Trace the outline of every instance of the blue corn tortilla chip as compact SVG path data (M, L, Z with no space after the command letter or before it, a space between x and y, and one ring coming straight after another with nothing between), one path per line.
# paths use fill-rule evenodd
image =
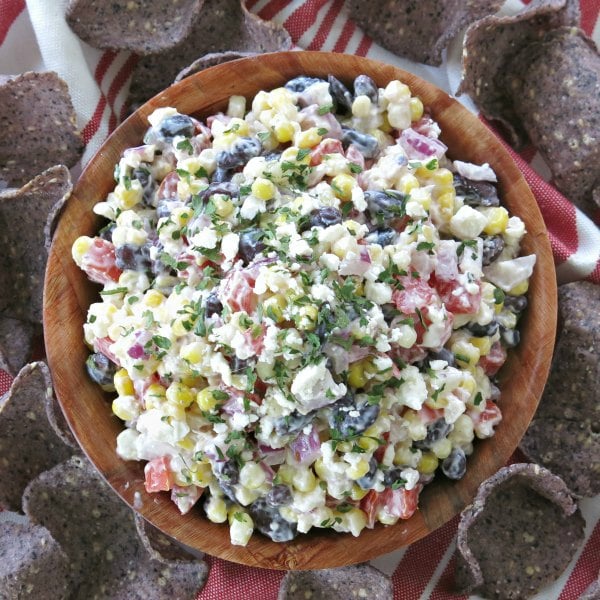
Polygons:
M202 559L186 562L152 560L146 551L137 533L133 512L115 493L86 459L74 457L41 474L29 484L23 496L23 504L26 515L34 522L45 526L61 545L70 561L70 576L75 587L74 597L84 599L98 597L105 599L152 600L193 599L206 580L208 568Z
M256 53L286 50L291 47L291 38L283 27L274 23L265 21L248 11L243 0L205 0L200 17L194 25L191 32L184 40L168 51L142 57L136 66L133 76L128 102L132 110L173 83L179 72L199 58L209 53L223 52L227 51Z
M14 187L22 185L46 169L58 163L64 164L68 167L75 165L83 152L84 144L76 123L76 117L67 85L56 73L51 72L28 72L15 76L0 76L0 124L2 131L0 138L0 181L4 182L4 187Z
M249 52L245 52L225 51L227 52L211 53L207 54L199 58L179 72L174 80L177 82L193 74L213 66L237 59L255 55L257 53Z
M565 483L546 469L534 464L514 464L501 470L480 485L475 500L461 514L458 530L455 578L459 587L464 593L476 593L487 598L502 600L521 600L531 597L546 585L556 580L565 569L583 541L585 522Z
M390 600L393 595L393 588L390 578L374 567L367 564L358 564L339 568L307 571L291 571L286 574L282 581L278 595L278 600L304 600L308 597L312 600L347 600L353 598L368 598L372 600Z
M0 481L6 482L10 481L10 485L0 485L0 507L15 511L22 511L22 493L31 480L39 474L68 458L73 453L56 434L49 423L47 407L52 395L50 375L47 366L41 362L35 362L24 367L13 381L10 389L0 403Z
M598 390L600 386L600 310L600 286L588 282L580 281L560 286L558 290L559 332L550 373L541 401L532 422L520 444L520 448L528 458L546 467L564 479L569 488L578 496L590 497L600 494L600 406L598 402Z
M0 524L0 595L3 599L38 598L68 598L70 593L68 574L68 558L46 528L25 522L18 522L3 520Z
M0 315L0 368L15 377L20 370L28 361L31 355L35 338L41 336L41 326Z
M101 49L128 50L141 55L155 53L171 48L188 36L195 20L199 17L204 0L180 0L176 2L170 2L143 0L112 0L108 2L99 2L95 0L70 0L66 10L66 21L78 37L93 47Z
M45 171L18 190L5 190L0 193L0 316L8 317L32 323L42 323L42 295L44 275L47 261L47 251L58 214L71 193L72 185L69 170L65 166L59 165Z
M351 18L363 31L379 44L394 54L431 65L439 65L442 61L442 54L454 36L471 23L495 12L502 6L504 0L405 0L401 2L394 0L372 0L368 2L361 0L348 0L346 4Z

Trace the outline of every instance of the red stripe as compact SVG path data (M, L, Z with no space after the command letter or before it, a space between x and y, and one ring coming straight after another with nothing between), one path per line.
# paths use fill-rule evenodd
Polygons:
M85 126L82 131L82 137L86 145L91 140L99 129L104 111L107 103L104 95L101 95L93 115Z
M394 593L394 600L410 600L419 598L429 583L437 566L451 543L456 532L458 518L457 516L431 535L411 545L407 550L394 572L392 578Z
M600 0L581 0L581 26L587 35L591 36L592 34L600 14Z
M290 4L291 0L270 0L257 14L262 18L266 20L270 20L282 10Z
M368 36L364 35L356 50L355 54L359 56L366 56L370 49L372 45L372 40Z
M325 4L327 4L328 0L308 0L291 14L285 21L284 26L292 38L295 44L309 28L315 23L318 13Z
M104 52L101 57L98 63L94 72L94 78L100 87L105 75L108 69L114 61L118 53L109 50Z
M587 280L597 284L600 284L600 260L599 260L594 270L591 274L591 275L587 277Z
M469 597L465 595L459 595L456 589L455 579L454 575L456 560L456 554L454 554L447 565L435 586L428 600L465 600Z
M595 527L584 548L558 600L569 600L573 598L578 598L587 588L590 584L598 578L600 571L600 522L598 522Z
M356 29L354 23L349 20L347 20L338 39L334 45L333 52L343 53L346 49L350 40Z
M25 0L0 0L0 45L4 43L6 37L10 29L18 17L25 8Z
M324 19L315 36L308 46L307 50L320 50L324 45L337 17L343 6L343 0L334 0L330 5L327 11Z
M107 98L110 108L109 127L109 133L114 130L118 123L117 115L115 111L114 103L117 96L131 75L134 68L138 60L137 55L131 54L127 60L121 68L114 79L109 89Z

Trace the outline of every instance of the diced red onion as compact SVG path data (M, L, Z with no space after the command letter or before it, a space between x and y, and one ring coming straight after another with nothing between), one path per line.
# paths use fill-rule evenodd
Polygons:
M290 449L295 460L302 465L307 465L312 463L319 457L321 452L320 449L321 444L318 432L315 426L313 425L309 434L308 435L302 432L298 435L296 439L291 442Z
M410 128L403 131L398 141L410 159L441 158L447 150L447 146L437 139L431 138L421 134Z

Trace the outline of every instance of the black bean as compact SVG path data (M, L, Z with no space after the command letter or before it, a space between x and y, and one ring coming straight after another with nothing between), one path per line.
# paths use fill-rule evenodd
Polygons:
M235 374L245 372L247 368L251 363L248 359L240 359L235 355L231 358L230 365L231 372Z
M482 260L483 266L488 266L498 258L502 252L505 246L502 236L497 235L495 236L483 236L483 249Z
M522 295L518 296L514 296L506 295L504 299L504 307L514 313L519 313L525 310L527 306L528 302L526 296Z
M218 167L224 169L233 169L245 164L252 158L260 155L263 146L258 138L252 137L239 137L234 143L230 149L218 152L216 156L216 162Z
M132 173L132 178L138 180L142 187L143 194L142 203L146 206L151 206L155 192L157 188L155 180L152 178L151 173L147 168L142 167L134 169Z
M499 328L499 323L493 319L491 322L485 325L481 325L477 323L472 322L467 325L467 329L475 336L479 337L490 336L494 336L497 332Z
M356 481L361 489L371 489L376 481L376 477L379 464L375 457L371 457L369 461L369 469L367 473Z
M266 247L265 243L262 240L264 233L261 229L256 228L252 228L240 232L239 241L239 253L245 265L249 263L254 259L256 255L263 251Z
M336 112L346 113L351 112L353 100L352 95L344 84L332 75L328 75L329 89L329 93L331 94Z
M474 206L500 206L500 201L498 195L496 186L492 183L483 181L476 181L465 178L458 174L454 174L454 185L457 195L463 196L465 205Z
M402 314L396 307L394 304L384 304L380 306L386 323L390 324L394 318Z
M342 222L342 214L336 207L324 207L311 211L308 223L309 227L321 227L326 228Z
M332 429L336 429L343 438L362 433L376 421L379 415L380 409L379 404L370 404L366 401L359 404L340 405L339 401L333 407L330 419L330 425Z
M147 244L140 246L133 244L125 244L115 248L115 263L118 268L124 270L126 269L141 272L149 271L152 266L152 262L150 258L150 249Z
M208 318L215 314L220 314L223 309L223 306L216 292L212 291L207 297L204 304L205 312L205 317Z
M384 472L384 478L383 482L386 487L392 487L394 488L403 487L405 482L401 474L403 467L393 467Z
M307 425L313 420L314 412L312 411L305 415L301 414L297 410L287 415L276 419L274 425L276 434L280 436L297 434Z
M176 114L169 116L162 120L158 128L159 133L162 138L170 142L175 136L193 137L195 131L194 121L187 115Z
M213 469L219 486L227 498L236 503L235 491L234 487L239 481L239 467L235 460L228 459L230 460L218 461L214 464Z
M510 329L500 326L501 335L501 339L505 346L509 348L514 348L519 344L520 340L520 332L515 329Z
M287 89L293 92L300 93L304 91L309 87L315 83L324 82L324 80L315 77L303 76L299 76L287 82L284 86Z
M393 244L396 240L398 236L398 232L391 228L379 228L370 232L365 238L366 241L371 244L377 244L383 247L389 245Z
M342 142L345 149L351 144L352 144L362 153L365 158L373 158L379 153L379 145L377 140L374 136L351 129L347 128L343 128L342 137Z
M433 360L442 360L447 362L448 366L455 367L456 365L455 355L449 350L443 347L441 350L435 351L430 352L428 356L428 361L430 362Z
M449 432L453 429L453 425L446 422L446 421L443 417L427 425L427 434L425 439L414 442L413 446L422 450L429 450L433 444L445 438Z
M117 371L117 367L107 356L99 352L97 353L90 354L85 363L87 372L89 376L93 381L101 386L107 391L114 391L114 375Z
M218 167L213 173L210 179L211 183L217 183L230 182L235 172L233 169L225 169Z
M368 190L364 193L364 197L367 203L367 211L372 221L381 225L389 223L391 220L405 216L406 195L395 190Z
M269 506L274 507L287 505L291 503L293 498L290 488L284 484L276 484L268 492L265 497L266 502Z
M262 155L268 163L269 162L276 161L280 159L282 154L281 152L273 151L263 151Z
M372 103L378 103L378 88L374 81L370 77L363 74L356 77L354 81L354 92L355 96L365 95L370 99Z
M116 227L116 223L114 222L110 222L105 226L101 228L98 234L101 238L106 240L108 241L112 241L112 234L114 230Z
M222 182L211 182L207 188L198 193L198 197L205 203L212 195L217 194L227 196L231 198L239 196L239 186L231 181L224 181Z
M441 469L445 476L450 479L457 480L461 479L464 475L466 471L466 456L464 452L461 448L454 448L446 459L443 460Z
M269 506L265 498L259 498L248 507L248 511L253 520L255 528L261 533L276 542L286 542L292 540L297 534L297 528L296 524L288 521L282 517L278 507Z

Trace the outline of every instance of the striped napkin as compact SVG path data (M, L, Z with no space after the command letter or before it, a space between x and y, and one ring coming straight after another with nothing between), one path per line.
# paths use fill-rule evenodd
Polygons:
M130 53L97 50L80 41L68 27L64 19L66 0L0 0L0 74L15 74L30 70L54 70L67 82L86 145L82 161L74 169L75 177L107 136L127 116L126 97L137 58ZM461 37L454 39L441 67L431 67L400 58L386 51L361 32L348 17L342 0L247 0L247 7L264 19L273 20L286 28L297 48L349 53L387 62L412 72L451 93L456 91L460 78ZM518 154L507 146L533 191L544 217L552 244L559 283L584 279L600 284L600 230L591 220L576 209L549 182L549 170L535 150L530 147ZM453 593L453 573L457 518L436 532L409 547L370 562L392 578L395 600L431 599L438 600L467 598ZM207 584L198 596L198 600L229 600L248 599L275 600L284 573L245 567L207 556L211 569ZM560 579L537 596L538 600L575 600L598 575L600 568L600 497L582 500L580 505L587 522L585 543ZM582 28L600 45L600 0L581 0ZM501 14L514 14L527 3L520 0L507 0ZM0 371L0 394L9 388L10 378ZM458 99L476 114L477 108L463 95ZM517 452L513 460L522 459Z

